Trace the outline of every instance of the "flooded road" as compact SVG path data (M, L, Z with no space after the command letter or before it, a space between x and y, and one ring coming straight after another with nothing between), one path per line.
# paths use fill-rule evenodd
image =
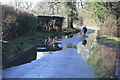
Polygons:
M107 47L106 49L105 47L103 48L108 50L102 50L102 47L97 42L95 38L95 35L91 36L88 36L93 33L94 33L94 30L88 30L88 32L86 36L80 35L72 35L64 37L53 37L46 39L44 43L37 46L37 49L36 60L33 60L32 62L17 66L9 68L3 70L3 77L6 78L112 78L116 77L116 68L117 56L116 58L117 53L115 52L118 52ZM111 52L109 55L109 51ZM102 52L105 51L107 52ZM112 61L111 59L112 57Z

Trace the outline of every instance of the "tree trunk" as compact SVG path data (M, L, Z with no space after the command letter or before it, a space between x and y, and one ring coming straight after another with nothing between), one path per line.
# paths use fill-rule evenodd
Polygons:
M68 18L68 28L73 28L71 29L75 28L73 26L73 19L72 18Z

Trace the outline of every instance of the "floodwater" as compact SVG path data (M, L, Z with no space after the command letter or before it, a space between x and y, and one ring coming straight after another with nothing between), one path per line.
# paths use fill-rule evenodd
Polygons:
M117 78L119 74L118 71L119 68L117 64L119 62L118 59L118 55L117 55L119 51L116 50L108 47L104 45L99 44L95 38L96 38L96 34L94 30L88 30L87 35L85 36L81 35L80 33L73 35L64 36L60 37L50 37L42 42L43 43L38 44L37 49L36 48L37 52L35 53L31 53L35 55L33 56L31 55L31 61L28 63L8 68L3 70L3 78ZM26 58L28 58L27 56Z

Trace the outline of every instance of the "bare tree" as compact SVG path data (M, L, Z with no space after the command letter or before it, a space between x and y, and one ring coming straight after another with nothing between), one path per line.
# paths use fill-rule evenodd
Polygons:
M33 3L31 2L24 2L24 9L26 10L30 10L32 6Z
M21 0L13 0L15 1L11 1L8 5L12 6L13 7L17 10L26 10L24 11L28 10L32 10L33 4L32 2L25 2Z
M22 1L23 0L14 0L13 6L17 9L20 9ZM12 2L11 1L11 3L12 3Z
M61 7L62 7L60 4L60 2L40 2L36 4L36 9L39 14L50 15L59 15L61 11Z
M36 7L36 12L37 10L38 14L42 14L45 15L50 13L49 7L48 3L44 2L38 2L35 7Z

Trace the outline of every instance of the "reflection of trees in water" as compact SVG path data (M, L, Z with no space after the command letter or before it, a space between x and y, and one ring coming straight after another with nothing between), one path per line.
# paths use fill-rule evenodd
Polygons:
M67 38L72 38L74 36L72 35L68 35Z
M44 52L47 51L55 51L63 49L61 48L57 45L61 43L50 43L54 41L58 41L62 38L61 37L51 36L53 37L49 37L42 42L36 47L40 47L38 48L43 47L47 48L45 49L40 49L36 50L41 52L44 51Z
M95 70L95 73L96 77L101 78L106 78L115 77L116 66L117 56L117 51L114 50L114 49L107 47L103 45L98 44L93 47L95 48L92 48L93 52L93 54L91 54L89 59L88 60L88 64L92 66Z
M67 43L67 46L63 47L63 49L69 48L73 48L77 49L78 48L71 43Z
M39 44L39 46L42 45L46 46L45 45L47 46L50 42L56 41L60 41L62 38L65 39L73 37L73 35L68 35L66 36L55 36L49 37L43 41L43 42ZM51 46L56 47L56 44L52 44Z
M53 36L51 37L47 37L49 38L44 41L47 43L54 41L58 41L62 38L60 37Z
M39 44L38 47L43 47L47 48L43 50L41 49L39 50L38 48L38 51L55 51L63 49L57 45L62 44L60 43L50 43L56 41L61 41L59 40L70 38L74 36L75 35L67 35L65 36L53 36L49 37ZM66 46L69 48L70 48L74 47L71 45Z

